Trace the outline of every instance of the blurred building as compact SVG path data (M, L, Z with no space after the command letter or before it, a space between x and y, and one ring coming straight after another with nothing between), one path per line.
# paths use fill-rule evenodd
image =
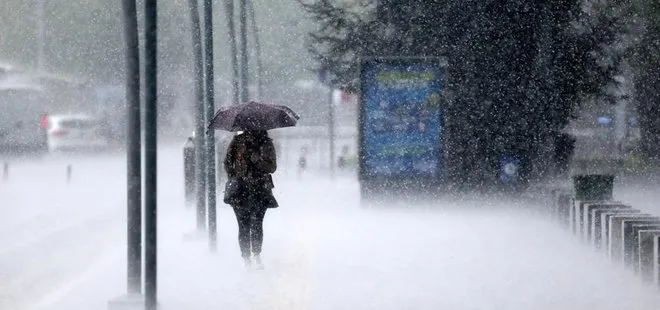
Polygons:
M20 67L7 64L0 64L0 83L31 85L39 86L45 90L47 100L44 104L48 105L46 110L51 114L58 113L88 111L93 98L91 90L92 86L89 81L70 76L48 72L42 72L19 68Z

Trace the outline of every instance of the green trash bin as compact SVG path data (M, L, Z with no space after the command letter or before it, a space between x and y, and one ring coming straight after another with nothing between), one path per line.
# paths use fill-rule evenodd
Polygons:
M577 175L573 177L575 196L576 200L587 201L601 201L612 200L613 196L614 175L606 174L594 174L592 175Z

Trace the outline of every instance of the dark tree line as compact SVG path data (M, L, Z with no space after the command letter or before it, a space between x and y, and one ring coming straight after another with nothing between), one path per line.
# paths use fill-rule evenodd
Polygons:
M528 179L533 171L541 171L550 159L544 150L558 138L560 130L566 125L582 100L588 96L606 100L604 88L613 81L621 60L620 54L608 52L602 47L614 44L618 39L616 18L594 17L583 10L581 0L450 0L446 1L398 0L364 1L351 7L329 0L301 0L303 6L319 24L319 29L311 34L310 49L317 59L320 67L329 69L336 74L335 85L347 89L356 89L358 59L362 56L442 56L448 60L447 94L449 103L446 109L451 121L447 124L451 142L448 146L455 180L472 184L488 183L496 177L498 155L517 155L523 163L523 175Z
M635 11L639 13L642 32L631 54L631 61L636 71L635 87L636 91L635 95L639 116L639 123L641 131L641 151L648 158L655 160L660 160L660 1L655 0L638 1Z

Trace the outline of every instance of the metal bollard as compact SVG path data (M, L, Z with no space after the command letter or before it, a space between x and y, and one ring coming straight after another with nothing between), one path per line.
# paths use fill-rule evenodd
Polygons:
M570 225L572 233L576 235L581 238L583 233L584 213L585 206L588 204L594 204L602 202L597 200L591 201L583 201L576 199L571 207L569 214Z
M623 256L625 265L633 268L633 270L637 270L639 257L638 244L638 232L641 230L656 229L660 229L660 219L656 220L641 220L623 221L623 239L624 249Z
M70 163L66 168L66 179L67 183L71 183L70 182L72 178L72 166Z
M653 281L657 278L659 270L656 268L660 262L657 255L654 250L655 245L660 239L660 230L640 230L638 233L638 245L639 255L638 268L637 270L641 277L644 283L648 283Z
M601 223L601 243L600 248L604 250L609 256L611 243L610 237L611 235L610 223L610 219L614 216L622 216L631 215L633 216L642 214L639 210L633 209L628 210L613 210L602 213L600 221ZM643 215L647 217L647 214Z
M594 206L591 211L591 223L590 230L591 242L596 249L600 249L602 246L602 241L604 238L602 233L602 229L603 223L602 215L608 212L612 214L619 213L637 213L640 211L633 209L629 206L621 204L616 204L608 205L604 204Z
M192 137L189 137L184 145L183 150L183 156L184 178L185 201L188 208L192 206L196 196L195 193L195 170L194 166L195 162L195 155L194 142Z
M654 235L653 246L653 282L656 286L660 288L660 237Z
M570 204L568 207L568 214L567 219L568 225L568 229L571 233L575 234L576 232L576 223L575 225L576 216L575 214L576 204L580 202L571 197Z
M650 214L630 214L626 215L615 215L610 217L609 224L609 240L610 246L609 250L611 260L624 262L625 251L624 244L624 225L626 221L642 220L643 221L660 220L660 218L651 216Z
M8 162L4 162L3 167L3 180L6 181L9 179L9 164Z
M569 210L572 203L572 198L570 193L562 192L557 198L556 216L559 222L564 228L568 229L570 226L569 218L570 210Z
M557 213L558 203L558 196L560 192L560 189L554 188L549 190L545 190L541 189L537 199L535 199L536 193L532 192L528 192L526 198L533 202L533 201L537 201L542 200L542 206L549 206L549 208L541 208L541 211L547 213L550 219L554 221Z
M622 202L612 201L604 201L606 202L592 203L586 203L583 207L582 211L583 213L581 219L582 219L581 228L582 226L581 236L581 240L588 242L591 242L591 237L592 235L591 230L594 219L592 215L592 211L596 209L605 205L622 205Z

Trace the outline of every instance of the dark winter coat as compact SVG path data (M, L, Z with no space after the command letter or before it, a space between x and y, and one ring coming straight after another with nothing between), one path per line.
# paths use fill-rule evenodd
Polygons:
M243 133L233 137L232 141L229 144L224 163L224 167L229 180L236 180L241 183L242 192L241 196L246 197L251 194L259 200L267 207L272 208L278 206L272 194L273 185L271 174L275 172L277 168L275 148L272 139L264 134Z

